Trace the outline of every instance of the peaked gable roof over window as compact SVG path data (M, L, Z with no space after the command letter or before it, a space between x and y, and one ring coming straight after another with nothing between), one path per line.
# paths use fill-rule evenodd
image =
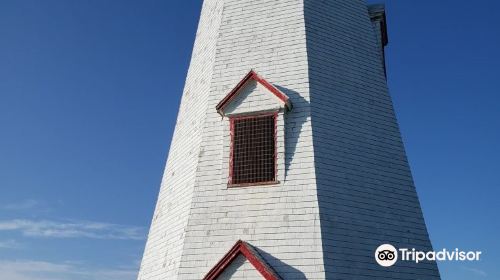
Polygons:
M220 101L216 107L217 112L223 116L225 115L225 110L232 102L236 100L238 95L244 91L243 89L250 83L253 81L261 85L265 88L267 92L277 97L278 101L282 103L284 107L289 111L292 107L292 106L288 96L273 85L260 76L253 70L251 70L224 98Z
M279 276L265 261L251 245L241 240L239 240L229 251L207 274L202 280L214 280L218 278L240 254L244 256L260 273L266 280L282 280Z

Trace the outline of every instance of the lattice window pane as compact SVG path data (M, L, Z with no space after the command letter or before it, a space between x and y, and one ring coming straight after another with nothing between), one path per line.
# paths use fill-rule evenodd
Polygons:
M232 142L232 176L230 179L230 184L241 184L256 183L271 182L275 180L275 115L265 116L240 118L232 120L232 127L233 131Z

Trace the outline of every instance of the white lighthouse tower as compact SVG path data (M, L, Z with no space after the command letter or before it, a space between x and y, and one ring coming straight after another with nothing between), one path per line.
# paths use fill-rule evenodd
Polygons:
M163 179L138 278L142 280L208 279L440 279L435 262L398 262L390 268L377 265L373 254L379 245L388 243L400 248L430 250L431 246L386 83L384 56L384 46L388 43L384 6L368 6L361 0L205 0L203 6L190 66Z

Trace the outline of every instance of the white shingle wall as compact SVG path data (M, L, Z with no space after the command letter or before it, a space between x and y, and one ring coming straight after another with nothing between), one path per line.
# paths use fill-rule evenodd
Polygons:
M241 254L240 255L233 260L233 261L219 277L217 277L217 280L261 280L264 278L247 259Z
M310 90L318 199L327 279L440 279L435 263L413 265L409 263L398 262L395 268L385 269L375 263L373 253L379 244L390 243L398 247L429 249L431 246L408 164L391 100L389 96L375 33L367 13L366 4L360 0L337 0L333 1L305 0L306 29L309 64Z
M239 238L256 246L265 260L285 279L439 279L436 264L398 264L396 269L382 269L374 263L373 250L384 241L399 246L430 248L430 244L388 92L374 31L364 2L360 0L223 0L205 0L200 26L162 186L138 279L201 279L234 244ZM290 97L294 108L278 120L279 185L227 189L229 135L226 120L216 113L215 106L252 68ZM245 269L233 271L242 279L252 279L247 264ZM264 108L266 103L264 99L254 101L256 108Z
M178 279L201 279L234 244L239 239L247 241L256 247L265 260L285 279L324 279L319 221L311 134L305 29L303 14L303 4L301 0L281 0L277 1L261 0L246 1L238 0L226 0L224 8L210 97L208 103L196 183ZM286 146L285 167L279 173L287 172L286 179L276 186L265 186L227 189L227 174L224 158L229 156L223 149L229 136L224 128L226 120L216 113L215 106L252 68L288 95L294 105L293 110L286 114L286 143L280 142L277 146ZM266 104L255 100L257 110Z
M195 180L195 175L200 148L202 127L205 119L207 99L209 94L215 55L215 49L222 12L222 1L212 0L205 0L194 47L175 129L157 203L152 222L138 278L142 280L157 280L176 279L183 245L185 228L187 224Z
M261 111L275 111L284 108L284 102L282 101L261 84L255 81L249 81L240 91L238 95L232 100L230 102L224 109L225 115L234 114L240 114L256 112Z

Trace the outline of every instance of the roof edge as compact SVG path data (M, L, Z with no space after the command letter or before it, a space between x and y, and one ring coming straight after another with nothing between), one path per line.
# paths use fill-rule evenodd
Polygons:
M214 280L218 278L222 273L232 262L239 254L243 254L248 261L253 265L266 280L283 280L265 261L251 245L239 239L228 252L224 256L206 275L202 280Z
M292 105L288 96L280 90L259 75L252 69L220 102L216 105L216 109L219 114L223 116L223 110L226 105L230 103L240 90L240 89L244 87L249 80L255 80L266 88L284 103L286 108L291 111Z

